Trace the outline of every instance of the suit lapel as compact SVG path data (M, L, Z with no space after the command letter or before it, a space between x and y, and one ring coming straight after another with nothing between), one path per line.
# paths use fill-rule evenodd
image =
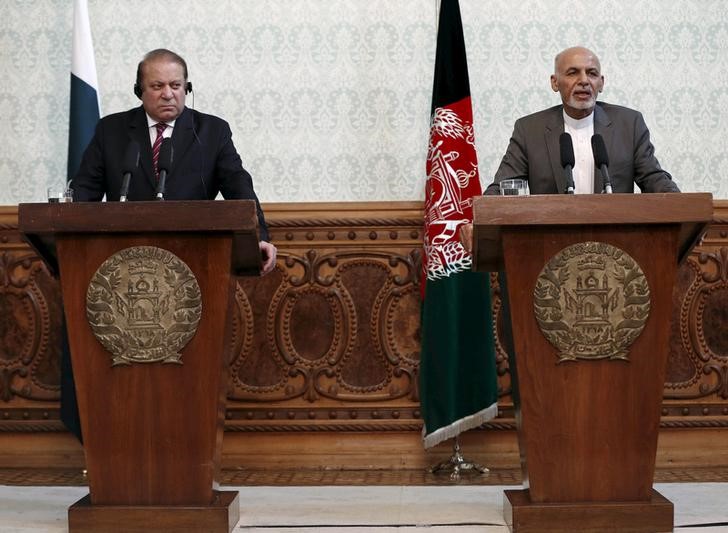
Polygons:
M550 163L553 176L559 193L563 193L566 189L566 183L560 159L560 153L559 138L564 129L563 115L562 106L553 108L553 112L549 115L546 122L544 134Z
M612 121L604 110L598 104L594 111L594 134L600 134L604 141L607 150L607 154L612 153L614 134L614 130L612 127ZM594 193L602 193L602 179L600 170L595 165L594 176Z
M145 178L151 186L153 191L156 187L156 184L152 168L152 159L151 144L147 119L143 107L138 107L129 125L129 138L135 140L139 143L140 149L140 166Z
M173 180L175 176L175 171L185 154L187 154L190 146L194 139L194 135L193 130L194 126L193 115L191 111L185 107L182 113L177 119L174 126L172 136L173 159L167 181Z

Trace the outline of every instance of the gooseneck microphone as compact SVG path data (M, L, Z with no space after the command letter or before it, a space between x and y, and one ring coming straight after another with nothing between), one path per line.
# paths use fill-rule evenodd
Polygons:
M119 201L123 202L127 201L127 197L131 178L138 168L140 156L140 146L138 142L132 139L128 144L124 156L122 169L123 175Z
M159 176L156 192L156 200L164 200L165 184L167 174L171 166L173 159L173 148L170 138L164 138L161 143L158 162Z
M568 132L563 132L560 136L559 140L560 148L560 154L561 166L563 167L567 185L565 193L570 194L574 194L575 184L574 186L573 171L575 160L572 139Z
M591 139L592 150L595 164L599 169L602 176L603 186L603 193L612 194L612 187L610 177L608 171L609 160L605 144L603 138L600 134L594 134Z

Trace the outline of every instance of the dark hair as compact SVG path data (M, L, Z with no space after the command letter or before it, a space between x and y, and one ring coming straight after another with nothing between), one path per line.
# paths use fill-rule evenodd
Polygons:
M156 49L147 53L139 63L137 69L135 87L138 87L141 92L142 82L142 74L143 66L148 62L164 58L169 60L182 66L184 75L184 80L187 81L188 77L188 71L186 62L181 56L167 49Z

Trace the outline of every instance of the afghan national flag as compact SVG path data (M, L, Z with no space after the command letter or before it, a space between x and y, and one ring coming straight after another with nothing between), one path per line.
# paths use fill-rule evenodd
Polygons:
M472 222L472 197L482 194L478 171L468 73L460 11L458 0L441 0L431 115L431 129L426 171L424 252L422 288L422 339L420 373L420 395L424 425L424 447L428 448L482 424L497 415L497 378L488 274L471 272L472 257L458 241L459 226Z
M69 133L67 179L71 180L79 168L82 156L91 139L100 116L100 104L98 94L98 84L88 12L87 0L75 0L74 5L73 40L71 76Z

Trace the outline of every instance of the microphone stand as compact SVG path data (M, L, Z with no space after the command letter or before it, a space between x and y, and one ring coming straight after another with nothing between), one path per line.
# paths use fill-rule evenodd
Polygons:
M564 168L566 175L567 183L567 187L565 191L566 194L574 194L575 188L572 169L571 165L566 165Z
M609 175L607 166L603 163L600 167L600 171L602 175L603 179L603 193L612 194L612 188L611 181Z
M165 184L166 180L167 170L162 168L159 172L159 179L156 194L156 200L164 201Z
M131 176L131 172L126 172L123 177L120 197L119 200L121 202L126 202L130 183Z

